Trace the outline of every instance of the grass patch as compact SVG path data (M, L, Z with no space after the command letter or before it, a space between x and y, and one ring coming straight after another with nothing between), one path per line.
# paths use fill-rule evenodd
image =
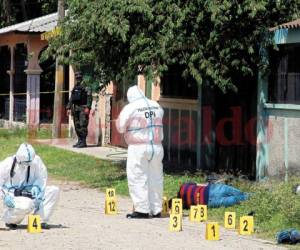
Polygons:
M240 189L241 190L250 194L250 199L237 205L227 208L211 208L208 210L209 218L219 221L222 226L224 222L224 215L225 211L229 211L236 212L237 219L241 216L246 215L251 212L254 212L255 228L255 232L259 237L271 240L275 240L276 233L282 230L293 228L300 230L300 196L293 193L294 186L299 183L299 178L291 178L288 183L277 181L255 182L236 180L229 184ZM300 246L289 246L293 249L300 249Z
M59 149L45 145L36 144L34 147L36 151L41 157L47 167L49 175L57 178L61 178L69 180L77 181L94 188L100 188L104 190L108 187L115 187L120 195L128 195L126 175L125 169L111 163L107 161L103 161L93 157L75 153L68 151ZM15 153L21 143L28 140L28 137L25 130L18 130L14 133L10 131L5 132L4 130L0 130L0 159L3 159L10 155L16 154Z
M287 183L277 181L260 183L241 180L233 180L231 185L251 194L249 200L238 205L228 208L209 209L208 211L210 220L218 220L222 226L223 224L224 211L233 211L237 213L237 217L253 212L255 213L255 228L257 233L264 238L274 239L275 234L279 231L284 229L293 228L300 230L300 196L296 195L292 192L294 185L298 184L299 179L293 178ZM77 181L94 188L98 188L103 191L109 187L115 187L119 195L128 195L126 172L124 168L107 161L100 160L96 158L59 149L45 145L34 145L37 152L42 158L48 169L49 175L56 178ZM20 143L24 142L28 137L25 130L21 130L11 131L0 129L0 160L15 153ZM205 182L205 176L200 173L192 175L188 174L176 175L165 174L164 179L164 194L169 198L176 196L181 183L193 181L199 183ZM292 249L300 249L297 245Z

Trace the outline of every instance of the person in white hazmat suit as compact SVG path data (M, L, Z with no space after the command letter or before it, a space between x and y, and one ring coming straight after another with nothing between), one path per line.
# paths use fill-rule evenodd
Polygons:
M164 154L163 147L161 143L163 139L163 117L164 111L157 102L146 98L141 89L137 86L133 86L128 89L127 96L129 103L122 110L116 122L116 127L119 132L124 134L125 140L128 145L127 167L127 175L129 191L134 205L134 210L132 214L127 214L127 218L149 218L150 213L154 217L160 217L162 209L163 177L163 166L162 162Z
M59 195L59 189L55 186L46 186L47 178L47 169L40 157L36 155L33 147L29 144L23 143L20 146L15 155L7 158L4 161L0 162L0 195L4 203L4 214L2 218L6 225L10 229L16 229L18 223L19 225L26 216L33 213L41 216L42 223L41 225L43 229L49 229L48 221L58 201Z

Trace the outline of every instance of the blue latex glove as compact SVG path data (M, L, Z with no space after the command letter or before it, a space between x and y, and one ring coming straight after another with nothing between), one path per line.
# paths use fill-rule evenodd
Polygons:
M34 186L33 186L31 190L31 193L33 197L37 199L39 196L41 192L39 188L40 187Z
M6 196L5 194L4 201L4 202L6 206L11 208L15 208L15 203L14 199L11 195L7 194Z

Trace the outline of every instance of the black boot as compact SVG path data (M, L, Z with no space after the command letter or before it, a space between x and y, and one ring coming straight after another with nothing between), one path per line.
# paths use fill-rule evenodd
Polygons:
M80 137L78 137L78 139L77 143L72 146L74 147L78 147L78 146L81 142Z
M83 148L87 147L86 141L86 137L80 137L80 142L77 147L78 148Z
M127 213L126 218L131 219L147 219L149 218L149 214L147 213L133 212L132 214L128 214Z
M154 214L153 213L152 218L161 218L161 213L156 213L158 214Z

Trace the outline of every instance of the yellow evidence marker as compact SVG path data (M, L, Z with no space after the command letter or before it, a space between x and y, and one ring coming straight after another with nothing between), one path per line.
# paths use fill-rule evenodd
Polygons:
M108 198L110 199L106 199L105 202L105 214L110 215L116 215L117 213L117 203L116 198Z
M239 234L242 235L251 235L254 231L254 220L253 216L244 216L240 217Z
M116 197L116 193L114 188L110 188L106 189L106 200L111 198L115 198Z
M224 219L224 227L228 229L235 229L236 225L236 213L234 212L225 212Z
M183 212L182 199L174 198L176 199L172 199L172 205L171 214L178 214L182 216Z
M198 205L200 213L200 222L208 221L207 220L207 205Z
M177 232L182 231L182 215L180 214L171 214L170 217L169 227L169 231L173 232Z
M42 231L41 224L41 220L40 215L30 215L28 216L28 220L27 231L30 233L41 233Z
M200 207L198 206L192 205L191 207L190 205L189 220L192 222L200 222Z
M163 197L162 206L162 215L168 215L169 211L169 206L167 197Z
M189 220L195 222L202 222L207 220L207 206L205 205L194 205L190 207Z
M117 214L117 205L116 192L114 188L107 188L106 190L105 207L105 214L109 215L113 215Z
M219 224L215 222L211 222L206 224L206 232L205 236L206 240L218 240L220 239L219 228Z

